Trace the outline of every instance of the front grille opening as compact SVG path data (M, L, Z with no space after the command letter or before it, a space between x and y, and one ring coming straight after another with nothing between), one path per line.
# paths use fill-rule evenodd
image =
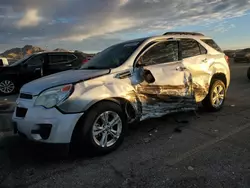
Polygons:
M16 110L16 117L24 118L26 116L27 110L26 108L17 107Z
M41 138L45 140L49 138L51 132L52 126L51 124L38 124L39 128L38 130L31 130L31 134L38 134L42 137Z
M22 93L21 92L19 97L23 99L32 99L34 97L30 94Z

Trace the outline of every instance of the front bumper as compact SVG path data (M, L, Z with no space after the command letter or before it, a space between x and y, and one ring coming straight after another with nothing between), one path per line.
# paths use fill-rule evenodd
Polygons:
M75 127L79 119L84 113L70 114L63 114L55 108L50 109L46 109L42 107L35 107L33 106L28 108L28 110L24 118L16 117L16 108L12 118L15 125L17 132L31 140L47 143L59 143L57 144L66 143L70 143L72 134Z

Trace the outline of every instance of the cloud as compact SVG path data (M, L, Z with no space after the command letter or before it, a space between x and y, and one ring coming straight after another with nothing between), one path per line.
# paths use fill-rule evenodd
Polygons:
M28 9L27 11L22 18L18 21L16 25L20 28L25 27L32 27L36 26L43 20L39 15L39 13L37 9Z
M160 34L170 30L174 30L179 27L201 25L207 25L209 28L211 23L218 23L234 18L244 16L250 9L250 4L248 0L229 0L225 1L219 0L90 0L45 0L41 1L33 0L0 0L0 32L2 36L0 42L14 48L13 44L19 45L24 44L28 41L38 45L46 43L49 47L59 43L71 48L83 46L83 50L91 50L99 49L98 45L87 45L102 43L109 44L109 41L118 42L122 39L134 38L136 36L145 36L153 34ZM218 26L217 32L225 32L222 27ZM227 27L231 26L228 23Z
M98 36L106 34L110 34L115 32L127 29L132 27L136 25L136 22L133 20L120 18L122 19L116 19L105 22L99 25L97 29L94 25L94 27L85 29L87 27L81 27L81 26L76 29L78 33L79 34L75 34L60 38L60 40L78 41L82 41L83 40L91 37Z
M127 2L128 4L130 0L120 0L119 6L123 6L127 4Z

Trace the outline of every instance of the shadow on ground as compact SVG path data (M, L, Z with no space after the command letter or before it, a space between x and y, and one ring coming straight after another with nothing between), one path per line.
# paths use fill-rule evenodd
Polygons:
M18 136L13 135L11 136L5 137L0 140L0 179L4 179L3 174L8 174L8 172L19 168L23 166L32 166L34 167L43 165L43 167L53 165L64 163L70 163L76 160L79 160L79 157L72 157L72 155L68 155L68 145L61 145L43 144L29 141L23 138ZM161 118L147 120L135 125L129 129L128 134L125 139L123 145L115 152L119 152L119 150L126 150L136 145L144 144L150 142L158 138L154 136L154 132L158 132L157 136L159 136L160 132L165 135L170 135L176 133L176 134L180 133L182 128L189 125L189 118L194 118L195 114L192 112L188 113L182 113L169 115ZM81 156L80 160L87 159L87 155L85 156Z

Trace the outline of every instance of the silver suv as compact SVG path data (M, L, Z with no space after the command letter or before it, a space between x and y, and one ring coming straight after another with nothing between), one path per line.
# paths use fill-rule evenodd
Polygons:
M230 72L228 64L228 59L212 39L199 33L170 32L163 35L133 40L114 45L99 53L79 70L71 70L55 74L31 82L22 86L13 117L15 131L31 140L48 143L69 143L78 144L90 148L92 152L103 153L112 151L122 143L128 124L150 118L163 116L169 113L182 111L195 110L198 102L202 102L206 109L218 111L223 105L230 80Z

